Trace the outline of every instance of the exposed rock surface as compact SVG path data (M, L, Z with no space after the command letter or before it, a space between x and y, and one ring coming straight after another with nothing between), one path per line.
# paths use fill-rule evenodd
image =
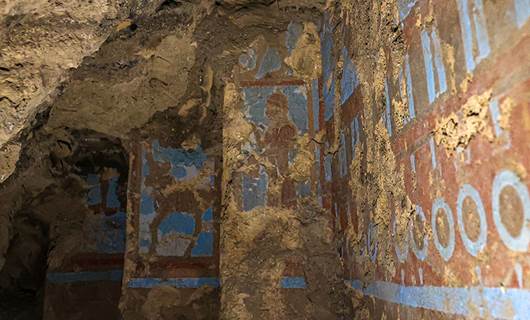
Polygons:
M131 17L151 13L157 8L161 1L73 1L19 1L5 0L0 3L0 49L0 146L16 138L24 128L31 126L37 113L45 111L46 106L51 103L72 71L78 67L86 56L93 54L116 28L123 26L122 22Z

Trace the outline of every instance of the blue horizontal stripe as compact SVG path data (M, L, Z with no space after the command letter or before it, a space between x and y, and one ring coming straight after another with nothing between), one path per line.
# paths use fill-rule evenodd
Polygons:
M288 289L304 289L306 288L306 284L305 279L304 277L283 277L281 280L281 288Z
M409 286L405 286L393 283L378 281L370 283L363 287L362 281L354 280L350 282L352 287L362 291L365 295L374 297L382 300L415 308L422 308L452 314L466 316L476 316L485 317L485 316L502 319L526 319L530 313L530 290L524 289L507 288L473 287L466 288L425 286L421 287Z
M169 286L177 288L199 288L204 286L216 288L220 287L220 283L218 278L175 278L171 279L151 278L137 278L129 280L128 285L129 288L151 288L163 286Z
M177 288L198 288L205 286L216 288L220 288L220 282L218 278L212 278L175 278L171 279L151 278L137 278L129 280L128 285L129 288L151 288L163 286L169 286ZM301 277L285 277L281 279L280 286L285 289L302 289L306 288L305 278Z
M93 282L104 281L121 282L123 273L122 270L110 270L112 271L90 272L67 272L63 273L55 272L47 274L47 280L51 283L57 284L61 284L81 282Z

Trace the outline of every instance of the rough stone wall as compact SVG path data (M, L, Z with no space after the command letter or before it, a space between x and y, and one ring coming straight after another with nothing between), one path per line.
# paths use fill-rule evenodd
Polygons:
M68 78L72 70L77 68L85 57L97 51L110 34L125 28L132 24L130 19L145 14L151 14L162 1L92 1L88 2L70 1L53 2L45 1L32 1L2 0L0 4L0 115L0 158L18 159L17 144L25 134L20 135L23 129L34 126L36 115L46 110L61 90L61 86ZM0 168L0 182L6 179L13 171L12 165L5 169L3 164Z
M329 7L325 16L322 39L322 91L329 159L324 159L324 169L332 195L332 208L337 233L343 240L342 251L345 263L345 278L355 290L353 301L356 318L403 318L412 319L466 317L503 318L525 318L530 310L528 278L530 268L527 257L529 246L528 214L530 210L528 194L528 88L529 3L525 1L465 1L338 1Z
M17 118L15 130L5 139L14 142L3 149L1 165L2 189L0 245L2 270L9 281L18 279L21 270L28 263L19 260L18 240L32 235L17 222L24 219L44 225L43 239L38 241L32 263L43 257L49 265L45 298L46 317L91 317L83 308L60 308L66 298L85 301L87 307L96 303L99 287L107 293L104 300L116 301L116 283L121 280L121 260L86 249L98 244L84 239L98 234L86 232L102 212L88 200L98 184L80 173L79 163L71 159L83 142L109 139L126 148L125 154L131 158L128 204L129 221L123 285L122 310L127 318L171 318L176 312L186 317L216 318L216 292L198 282L191 288L183 288L171 281L156 284L149 288L129 288L129 280L162 278L166 280L206 278L217 287L217 233L218 197L220 178L203 186L204 177L218 174L220 168L223 89L240 54L259 35L286 31L291 16L309 16L316 22L322 1L225 1L167 1L139 3L123 2L120 10L113 11L114 2L103 8L116 14L89 30L83 36L92 37L91 32L98 33L94 44L84 38L61 42L67 23L82 24L71 11L82 10L89 16L100 12L89 7L71 8L76 3L6 3L7 15L21 14L14 25L42 33L49 27L50 37L40 37L42 46L32 51L9 42L5 50L27 52L28 56L2 55L16 65L18 60L29 63L18 69L4 68L5 86L32 103L22 103L2 120ZM195 228L191 234L169 231L167 237L158 237L166 218L183 217L185 213L194 218ZM141 224L141 195L148 189L152 192L158 217ZM72 65L52 65L53 76L44 86L36 75L23 73L29 70L47 70L47 60L72 61ZM203 168L188 164L188 156L201 150L211 162ZM57 26L53 19L40 30L26 13L44 17L59 15ZM143 176L141 163L143 148L148 151L153 177ZM206 238L206 247L199 246L211 257L194 257L194 250ZM23 85L11 81L13 77L39 91L35 100ZM200 172L194 181L181 181L182 169L192 176ZM144 253L139 252L141 240L151 240ZM102 194L109 185L105 177L99 184ZM76 46L78 40L92 49L83 51ZM45 48L60 55L38 54ZM182 240L194 242L181 251ZM24 123L23 118L32 119L38 111L39 115L30 123ZM208 217L209 204L213 202L212 218ZM173 252L171 257L160 256L159 252ZM63 208L58 208L62 199L69 199ZM39 290L38 279L30 289ZM92 174L102 174L103 165ZM124 221L109 221L115 227ZM169 227L179 228L181 220ZM319 43L310 38L301 42ZM294 71L305 65L293 65ZM225 30L221 35L211 30ZM307 170L301 162L301 173ZM203 312L208 305L212 312ZM309 62L319 61L315 56Z

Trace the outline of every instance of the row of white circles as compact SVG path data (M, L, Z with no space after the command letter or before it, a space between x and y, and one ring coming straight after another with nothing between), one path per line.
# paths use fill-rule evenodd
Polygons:
M502 170L494 179L492 187L492 207L494 223L502 241L510 250L518 252L526 252L530 243L530 196L526 186L514 172L507 170ZM485 209L481 198L477 190L469 184L464 184L460 189L457 202L457 220L459 233L466 249L472 256L476 256L485 248L487 241L488 229ZM444 260L449 261L453 254L455 247L455 225L452 210L443 198L437 198L433 204L431 221L434 245ZM501 208L500 199L501 193L505 187L511 187L516 191L523 206L524 220L519 235L515 237L511 235L501 218ZM464 227L463 214L464 199L470 197L475 203L480 223L479 237L475 240L470 239ZM396 242L395 251L400 262L406 262L409 251L409 242L416 257L422 261L427 258L428 250L428 238L424 237L421 249L415 242L412 229L409 225L406 241L402 249ZM439 239L436 221L439 214L444 214L447 219L449 232L447 246L442 245ZM426 217L421 207L416 206L416 214L425 223ZM396 219L394 219L392 226L394 235L396 233Z

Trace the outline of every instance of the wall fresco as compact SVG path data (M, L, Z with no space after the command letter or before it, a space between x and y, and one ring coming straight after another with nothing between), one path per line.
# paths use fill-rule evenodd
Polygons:
M472 1L464 0L459 0L458 5L462 35L466 61L467 71L472 72L480 61L488 56L490 52L490 48L482 0L476 0ZM478 47L478 50L473 49Z
M242 202L244 211L249 211L257 207L269 205L288 205L296 200L297 193L307 195L307 181L294 181L288 177L289 167L293 165L297 151L297 139L308 132L310 123L306 88L304 85L281 85L271 87L267 86L247 87L242 89L245 106L245 115L249 122L253 125L252 142L243 147L248 156L248 165L257 167L242 175ZM280 195L270 192L269 185L280 185ZM269 164L268 170L264 164Z
M136 144L131 155L132 160L133 176L129 188L130 197L137 200L131 202L132 211L129 215L129 228L133 231L128 233L128 249L126 255L125 291L124 300L135 299L135 294L129 294L127 290L133 290L145 295L148 288L170 286L186 290L203 286L220 287L217 281L218 265L218 229L216 225L218 203L220 195L216 188L216 175L217 157L210 155L200 143L190 147L174 147L155 138ZM187 291L182 294L193 294Z
M84 307L70 308L64 305L75 305L80 301L86 301L88 306L98 306L97 314L112 317L119 317L118 305L120 297L126 236L127 176L126 158L116 146L112 145L101 151L91 153L89 157L81 159L78 163L79 167L79 181L83 181L86 192L79 197L79 207L86 210L73 214L84 214L79 237L82 241L69 248L59 265L50 264L47 271L44 297L43 319L66 319L82 317L89 310ZM58 252L53 252L50 261L58 258ZM67 239L75 243L77 237ZM95 290L99 290L100 294L94 295ZM56 246L61 246L59 241Z
M339 292L346 285L334 275L341 273L340 259L333 254L335 247L330 220L321 209L331 205L330 187L333 176L331 143L318 136L326 129L324 119L333 115L331 100L348 98L359 84L355 67L346 53L340 75L344 77L344 82L337 79L335 89L330 90L330 84L318 77L322 70L332 70L331 66L314 59L320 59L321 44L318 37L322 32L315 22L285 24L285 40L259 36L241 55L239 67L234 68L232 78L226 83L224 95L224 177L222 187L227 191L223 200L223 227L221 277L223 287L221 303L226 306L221 313L221 318L229 319L247 316L266 319L286 319L319 317L328 318L345 311L336 307L344 302ZM258 80L255 75L268 48L276 48L281 55L282 67ZM257 66L251 71L243 63L252 49L256 56ZM342 175L347 173L347 158L343 147L341 152L343 161ZM341 145L350 144L348 130L344 130ZM345 91L342 96L334 93L340 86ZM327 106L323 97L329 93ZM237 310L231 307L234 303L240 306Z
M103 167L98 170L81 176L87 182L87 189L85 200L90 213L84 220L83 229L85 244L77 254L72 257L59 269L49 270L47 274L47 283L52 286L88 282L120 282L122 273L121 268L123 264L122 256L125 250L126 218L125 208L126 204L126 177L121 177L117 168Z
M369 149L361 120L365 117L359 86L338 107L327 107L340 113L335 119L329 115L324 124L330 148L336 133L334 126L339 125L339 151L320 165L333 186L333 206L329 207L330 215L337 217L337 235L345 238L341 252L346 264L345 279L354 289L377 302L368 303L370 317L444 318L450 315L469 317L524 319L530 314L530 265L528 259L530 240L530 207L528 169L528 113L530 102L526 93L530 87L528 75L528 60L523 52L528 52L528 3L524 1L506 1L492 5L484 1L466 1L456 0L449 3L434 1L398 1L407 50L402 64L389 64L383 90L382 103L373 107L385 129L396 160L396 173L403 172L405 191L412 204L412 215L406 220L404 238L399 237L402 221L389 196L386 214L390 228L393 251L390 257L386 254L381 222L373 220L370 212L358 204L353 188L370 188L370 182L349 182L354 168L360 168L362 174ZM450 121L456 128L472 130L469 140L466 131L458 131L457 142L451 145L447 137L442 138L439 131L444 121ZM472 103L481 122L478 130L469 127L469 118L475 115L468 111ZM341 57L326 57L323 49L323 65L333 66ZM325 68L322 81L331 84L333 75L331 67ZM322 48L344 45L340 41L334 44L322 37ZM350 246L347 240L358 233L359 245ZM343 176L345 158L350 169ZM426 16L434 23L422 23Z
M436 30L435 29L430 32L424 30L421 33L421 39L423 50L424 59L429 103L433 103L438 96L444 93L447 89L447 84L445 72L445 68L442 57L441 43Z
M95 252L112 254L123 253L125 249L125 239L126 217L125 208L127 203L124 199L125 191L125 180L121 178L117 170L112 168L104 168L102 174L93 173L86 176L86 180L89 187L87 194L86 201L89 208L94 212L94 216L89 216L85 225L88 243L95 247Z
M200 146L193 150L186 150L166 147L162 147L157 139L150 144L142 147L142 177L139 219L139 252L143 254L156 253L156 255L170 257L213 256L214 239L213 230L211 223L213 219L213 202L208 208L207 199L194 199L194 192L198 192L201 197L212 198L214 164L212 160L208 160L206 155ZM174 193L177 200L167 204L163 203L168 198L160 191L164 190L169 193ZM166 182L166 186L152 185L161 182ZM164 180L156 180L158 176L164 177ZM192 197L186 202L186 197Z

